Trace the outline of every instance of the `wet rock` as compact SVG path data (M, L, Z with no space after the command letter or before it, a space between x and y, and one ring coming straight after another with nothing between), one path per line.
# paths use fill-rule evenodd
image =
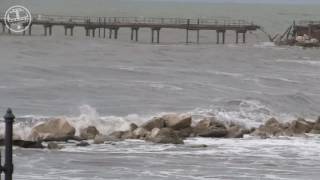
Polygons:
M45 148L42 144L42 142L40 141L24 140L18 135L14 134L13 135L13 146L17 146L23 148L41 148L39 149ZM5 140L4 136L2 133L0 136L0 146L4 146Z
M263 125L262 125L253 132L252 135L257 136L261 136L259 137L266 138L276 136L292 136L293 134L289 128L290 128L290 124L289 123L285 124L280 123L277 119L273 118L271 118Z
M29 139L39 141L37 140L48 141L63 141L67 140L71 138L75 135L75 128L71 126L69 122L65 119L52 119L38 125L33 128L30 136Z
M64 148L63 147L63 146L56 144L58 143L53 142L49 142L47 146L48 149L52 150L56 149L56 150Z
M178 136L173 129L167 128L164 128L160 129L155 129L151 131L153 131L150 136L150 137L147 138L147 140L155 143L170 144L183 144L183 140L180 138Z
M129 139L136 139L135 135L134 134L132 131L124 131L121 137L122 140Z
M114 131L116 132L112 132L112 133L108 135L111 137L115 139L116 139L120 140L125 132L126 131Z
M209 147L205 144L201 144L199 145L192 145L189 147L194 148L205 148Z
M161 117L164 121L165 123L165 127L171 128L175 130L179 130L189 128L191 127L192 119L191 115L185 114L168 114Z
M311 131L309 132L315 134L320 134L320 116L317 121L315 123Z
M145 123L140 127L142 127L147 130L150 131L155 128L159 128L160 129L166 126L165 125L164 119L163 119L160 117L156 117L151 120Z
M13 143L14 146L16 146L24 148L28 148L41 149L45 148L40 141L35 141L19 140L14 140Z
M218 121L214 118L207 118L203 120L202 120L195 126L193 130L195 134L196 135L202 137L214 137L219 138L227 136L228 132L226 126L222 123Z
M96 136L93 143L96 144L102 144L106 142L110 142L119 141L119 139L117 139L111 136L106 135L102 135L100 134Z
M89 143L85 141L81 141L81 142L76 144L76 146L81 147L85 147L91 145Z
M228 133L227 132L226 138L243 138L245 134L250 134L251 132L251 131L242 127L238 125L234 125L232 126L227 129Z
M135 137L137 139L145 139L148 135L149 137L150 132L145 129L141 127L138 128L133 131L134 138Z
M129 131L133 131L137 129L138 127L136 124L132 123L129 125Z
M99 134L101 133L97 130L97 128L93 126L90 126L86 128L80 130L80 137L88 140L89 139L93 139Z
M154 128L154 130L153 128L149 137L151 138L155 138L158 134L160 130L159 128Z
M189 127L184 129L178 130L175 131L178 136L183 139L190 137L193 135L193 128L191 127Z
M293 133L295 134L299 134L308 133L313 129L314 123L307 121L301 118L299 118L299 119L292 122L291 121L291 125L290 127Z
M198 133L198 136L202 137L206 137L221 138L225 137L228 133L228 131L224 128L219 128L211 127L205 130L200 133Z

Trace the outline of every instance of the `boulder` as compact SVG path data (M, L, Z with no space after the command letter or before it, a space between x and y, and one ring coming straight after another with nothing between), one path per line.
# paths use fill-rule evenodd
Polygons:
M120 140L118 139L117 139L111 136L103 135L100 134L96 136L93 143L96 144L102 144L106 142L111 142Z
M110 134L108 135L111 137L115 139L119 140L123 137L121 136L126 132L124 131L115 131Z
M280 123L277 119L273 118L271 118L263 125L262 125L258 128L252 133L251 134L255 136L259 136L263 138L267 138L275 136L292 136L293 134L290 129L290 123L284 124Z
M171 128L175 130L179 130L189 128L191 127L192 119L191 115L183 114L168 114L161 117L164 121L165 125L165 127Z
M124 131L121 137L121 140L130 139L136 139L136 138L132 131Z
M311 131L309 132L315 134L320 134L320 116L317 121L315 123Z
M178 137L178 136L173 129L167 128L163 128L158 130L159 129L151 130L153 131L150 136L150 137L147 138L147 140L155 143L170 144L183 144L183 140Z
M184 129L178 130L175 131L178 136L183 139L187 138L191 136L193 136L193 128L191 127L189 127Z
M138 127L136 124L132 123L129 125L129 131L133 131L137 129Z
M299 118L299 119L292 122L291 121L291 125L290 127L293 133L296 134L300 134L309 133L313 128L314 124L311 122L305 120L301 118Z
M81 129L80 132L80 137L86 139L86 140L91 139L93 139L99 134L101 133L97 130L97 128L93 126L89 126L89 127Z
M151 138L155 138L158 134L160 130L159 128L154 128L153 130L152 128L151 134L148 136Z
M71 126L69 122L65 119L52 119L33 127L33 128L31 132L30 139L34 140L51 141L65 141L75 136L75 128Z
M192 145L189 147L194 148L207 148L209 146L205 144L200 144L198 145Z
M226 138L244 138L242 137L246 134L250 134L251 133L250 130L249 130L238 125L234 125L232 126L227 129L228 133L227 132Z
M41 148L39 149L45 148L42 144L42 143L43 142L39 141L23 140L19 135L13 134L13 146L17 146L23 148ZM5 144L5 139L3 134L1 134L0 137L0 146L4 146Z
M91 145L89 143L85 141L82 141L78 143L77 142L76 146L81 147L85 147Z
M226 136L227 136L228 132L226 128L219 128L211 127L207 129L202 131L203 132L198 133L198 136L203 137L209 137L218 138L222 138Z
M145 139L148 135L149 137L150 132L145 129L141 127L138 128L133 131L134 138L135 137L137 139Z
M54 142L49 142L47 146L47 148L51 150L57 149L61 149L64 147L62 146L61 146Z
M151 120L145 123L140 127L142 127L147 130L150 131L155 128L159 128L160 129L166 126L165 125L164 119L157 117L156 117Z
M221 122L218 121L214 118L207 118L203 120L202 120L195 126L193 130L196 136L205 137L218 137L216 138L225 137L228 133L228 132L225 125Z

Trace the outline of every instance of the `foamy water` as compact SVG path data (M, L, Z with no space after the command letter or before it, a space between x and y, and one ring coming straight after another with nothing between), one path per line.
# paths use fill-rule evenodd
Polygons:
M32 127L50 117L65 117L78 129L94 124L104 135L116 130L127 130L130 123L141 124L155 116L171 112L192 113L194 123L207 116L215 116L224 122L236 122L249 127L257 127L271 117L275 117L284 122L301 117L312 120L319 116L320 102L319 49L306 49L291 47L277 47L273 43L265 42L265 36L258 32L248 34L248 44L234 45L234 34L228 33L226 46L215 45L215 35L211 32L201 32L201 45L184 45L185 34L174 30L161 30L161 45L150 45L149 29L141 30L139 43L129 42L129 30L121 30L119 41L100 39L85 38L83 29L75 29L75 37L64 37L62 28L55 28L53 37L42 37L43 29L34 27L34 35L30 37L0 35L0 95L1 99L0 110L12 107L17 118L14 129L15 134L26 139ZM262 139L248 136L243 139L215 139L193 138L185 140L185 145L159 145L133 140L86 147L75 147L75 143L63 144L65 148L59 151L15 149L15 179L49 180L122 179L185 179L189 180L220 179L300 179L317 180L319 176L320 139L316 134L307 137ZM318 6L307 5L301 6L281 5L203 4L155 3L119 1L103 2L99 0L91 1L89 5L78 9L74 6L75 1L56 1L48 7L40 0L21 1L0 2L1 9L14 3L20 3L39 13L76 15L81 11L83 15L106 16L128 16L161 17L165 14L171 17L205 17L244 18L250 20L256 20L269 31L279 33L295 19L315 19L319 17ZM197 144L207 144L208 148L191 148ZM76 1L82 5L85 1ZM3 130L3 122L0 126Z

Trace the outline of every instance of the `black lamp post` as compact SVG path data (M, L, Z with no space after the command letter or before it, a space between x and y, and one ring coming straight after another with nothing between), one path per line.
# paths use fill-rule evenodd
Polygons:
M4 116L5 124L5 134L4 138L5 146L5 163L3 167L1 164L1 154L0 157L0 176L3 171L5 174L5 180L12 180L12 176L14 167L13 166L12 155L13 137L13 124L15 117L10 108L7 111L6 115Z

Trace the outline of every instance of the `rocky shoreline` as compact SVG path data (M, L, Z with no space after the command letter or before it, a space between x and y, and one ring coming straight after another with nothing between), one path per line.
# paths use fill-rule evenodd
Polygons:
M144 140L148 142L167 144L184 144L184 139L191 137L218 138L242 138L246 135L253 136L264 139L267 138L283 136L307 136L307 133L316 134L320 134L320 117L314 122L299 118L290 122L282 123L274 118L267 120L264 124L257 128L248 128L242 125L231 122L224 122L220 121L214 117L207 117L194 123L192 116L187 114L178 114L174 113L170 114L167 114L160 117L155 117L152 119L139 126L133 123L131 124L129 129L125 131L116 131L109 133L100 132L95 126L90 126L79 130L79 136L76 136L76 129L69 123L67 119L61 118L55 118L39 124L32 128L30 135L25 139L14 135L14 145L23 148L37 148L60 149L64 147L56 142L64 142L75 141L77 146L88 146L92 143L97 144L111 143L128 139L133 139ZM0 145L3 145L4 139L3 136L0 140ZM44 143L48 145L43 145Z

